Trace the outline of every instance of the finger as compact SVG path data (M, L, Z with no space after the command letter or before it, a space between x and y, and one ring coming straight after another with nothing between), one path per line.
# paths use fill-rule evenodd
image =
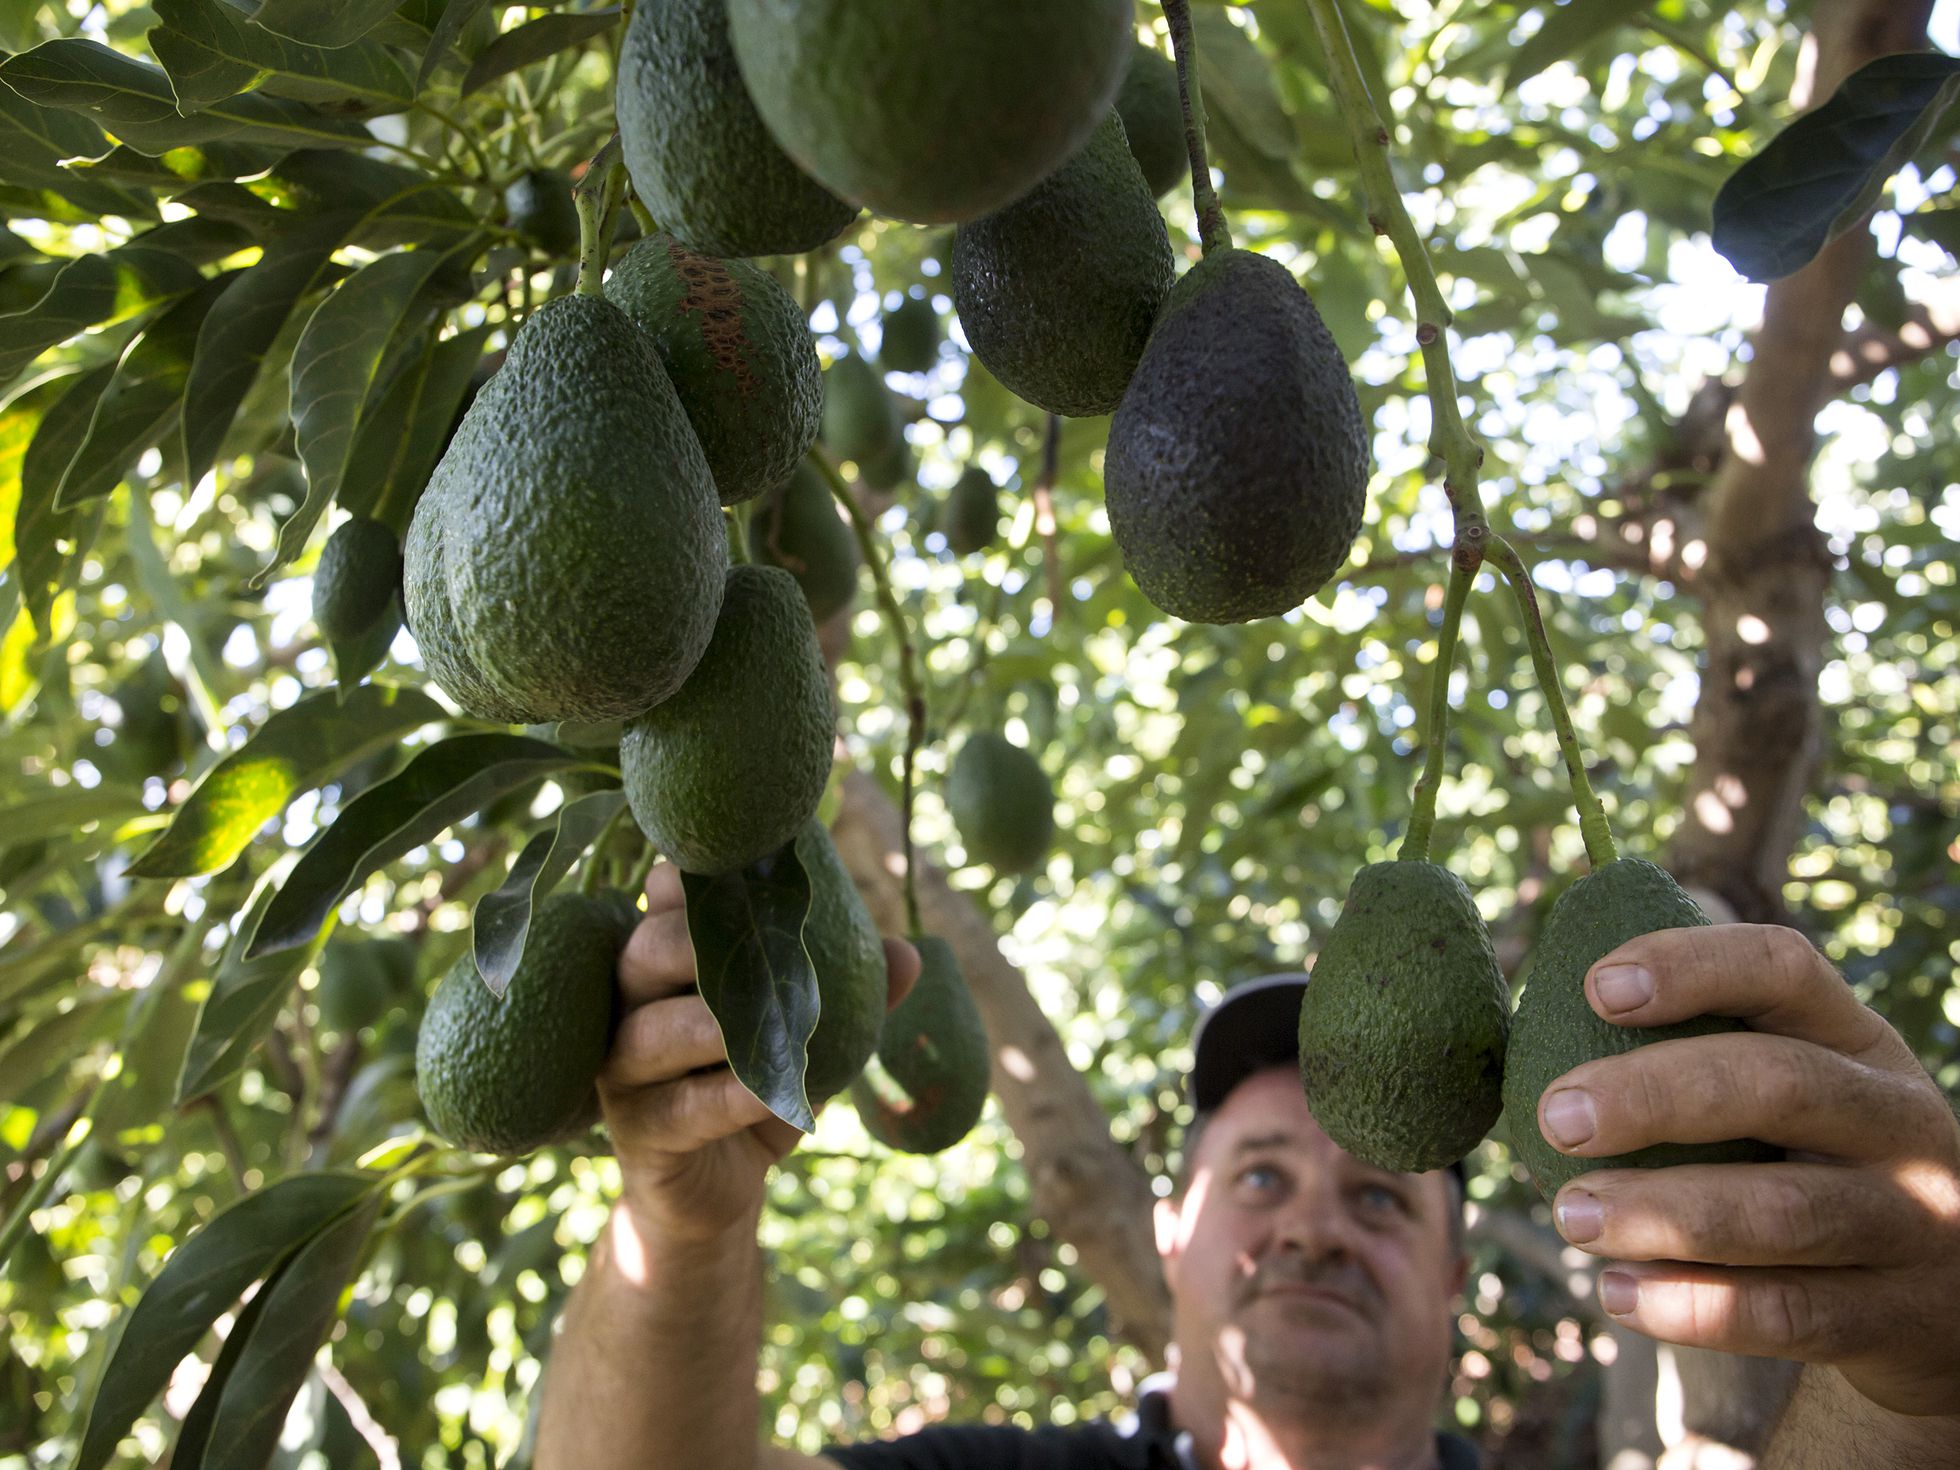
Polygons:
M696 982L696 962L683 911L670 909L647 914L635 927L619 957L617 974L624 1001L629 1007L672 996L692 988Z
M1554 1204L1554 1220L1565 1239L1593 1254L1622 1260L1691 1262L1736 1266L1876 1266L1903 1263L1940 1223L1937 1216L1880 1172L1819 1164L1787 1163L1738 1166L1686 1165L1660 1170L1627 1169L1594 1171L1562 1188Z
M1849 1268L1731 1268L1663 1263L1614 1267L1601 1273L1599 1292L1602 1308L1617 1321L1662 1341L1740 1354L1832 1362L1868 1352L1886 1330L1872 1299L1872 1273Z
M697 994L690 993L653 1001L630 1010L622 1019L604 1067L605 1080L618 1087L642 1086L675 1080L702 1069L727 1062L725 1039L705 1001Z
M609 1126L624 1147L648 1149L669 1154L688 1153L772 1118L769 1109L728 1070L717 1070L643 1088L616 1089L603 1082Z
M1921 1129L1906 1122L1925 1112L1917 1090L1904 1078L1874 1069L1827 1048L1776 1035L1736 1032L1655 1042L1627 1053L1586 1062L1552 1082L1539 1100L1539 1125L1549 1143L1578 1157L1606 1157L1666 1142L1692 1144L1751 1138L1809 1153L1862 1161L1891 1157L1922 1142ZM1885 1128L1872 1126L1878 1117L1891 1120Z
M648 912L656 913L669 909L683 909L685 901L684 890L679 870L673 863L664 860L655 864L649 871L644 887L648 902Z
M1657 931L1632 939L1594 963L1584 983L1595 1013L1615 1024L1634 1026L1667 1024L1706 1014L1740 1018L1753 1029L1804 1040L1888 1067L1917 1064L1895 1031L1855 997L1848 984L1802 935L1784 926L1738 924Z
M917 949L907 941L895 938L886 938L883 942L887 968L888 984L887 1009L895 1008L911 990L921 973L922 961Z

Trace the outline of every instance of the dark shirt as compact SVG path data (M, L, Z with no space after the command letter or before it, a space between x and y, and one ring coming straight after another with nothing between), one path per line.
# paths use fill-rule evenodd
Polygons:
M1001 1425L937 1425L899 1438L826 1448L822 1453L848 1470L1195 1470L1195 1462L1179 1451L1178 1433L1170 1421L1168 1393L1148 1385L1139 1396L1136 1423L1125 1430L1103 1419L1077 1426L1045 1426L1031 1430ZM1437 1450L1442 1470L1478 1470L1482 1462L1473 1445L1450 1434L1437 1434Z

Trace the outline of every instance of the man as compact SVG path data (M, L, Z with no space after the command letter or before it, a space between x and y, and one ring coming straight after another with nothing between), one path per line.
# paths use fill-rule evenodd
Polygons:
M1430 1432L1444 1387L1453 1299L1465 1276L1451 1174L1390 1175L1347 1157L1313 1125L1287 1051L1298 980L1240 988L1202 1025L1191 1082L1196 1112L1177 1197L1158 1205L1157 1238L1173 1303L1172 1386L1144 1397L1135 1431L941 1427L885 1444L837 1447L818 1460L758 1443L757 1366L762 1271L755 1236L767 1171L798 1139L736 1083L694 977L677 875L663 866L648 879L649 910L620 961L625 1016L602 1090L625 1191L569 1305L546 1383L536 1461L542 1470L718 1470L1004 1466L1070 1470L1456 1470L1477 1463L1467 1447ZM1763 1464L1773 1470L1899 1470L1960 1464L1960 1121L1902 1040L1796 934L1771 927L1733 926L1645 935L1600 961L1586 979L1594 1010L1618 1024L1651 1026L1705 1013L1742 1017L1746 1032L1656 1045L1578 1067L1547 1089L1539 1119L1579 1156L1619 1154L1656 1141L1759 1137L1790 1150L1787 1163L1593 1173L1565 1187L1554 1209L1568 1241L1626 1263L1602 1274L1601 1304L1623 1324L1668 1341L1799 1359L1809 1365ZM909 945L886 941L894 1003L919 967Z

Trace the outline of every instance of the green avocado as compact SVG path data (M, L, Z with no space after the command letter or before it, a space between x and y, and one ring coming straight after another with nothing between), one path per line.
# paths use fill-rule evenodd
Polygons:
M522 958L501 1001L479 979L472 954L466 951L443 977L423 1016L416 1046L416 1086L431 1125L442 1137L461 1147L491 1153L524 1153L565 1136L587 1107L612 1034L617 956L621 945L616 915L592 898L563 891L549 896L535 911Z
M946 782L945 800L970 862L990 864L1001 874L1020 874L1036 869L1044 862L1055 836L1053 789L1035 756L996 733L979 731L969 736L955 759Z
M391 609L402 583L403 553L395 531L382 522L363 516L352 516L331 534L319 557L313 579L313 614L322 636L332 644L351 643L371 631Z
M742 868L784 847L815 812L831 771L834 721L828 678L809 609L792 574L774 566L740 565L730 569L713 638L691 676L679 691L625 727L620 746L621 773L633 815L650 842L684 872L715 876Z
M728 559L725 530L707 460L651 342L620 309L600 297L580 294L553 299L536 310L517 331L504 367L476 397L417 506L408 539L407 613L433 674L471 715L528 723L638 716L673 693L693 669L712 635Z
M799 464L780 491L759 503L749 530L751 552L762 563L783 568L795 576L815 622L821 624L851 603L857 592L862 559L856 535L840 513L826 479L806 461Z
M990 1068L988 1042L983 1023L948 943L930 935L914 939L923 967L915 986L885 1019L875 1055L903 1098L886 1098L863 1076L851 1085L851 1098L868 1132L887 1147L922 1154L938 1153L963 1139L981 1117L989 1089Z
M795 851L811 886L811 902L802 937L817 978L820 1001L819 1021L807 1045L805 1093L813 1108L845 1088L861 1071L875 1049L886 1012L888 982L882 938L824 826L813 817L795 837Z
M863 0L728 0L729 29L743 77L767 126L791 157L836 194L889 216L924 224L972 220L1012 202L1079 150L1115 98L1132 42L1131 0L912 0L908 3L865 4Z
M377 1023L412 988L416 967L416 947L401 937L372 938L356 935L337 935L325 945L318 962L319 985L315 995L322 1022L331 1030L347 1035Z
M1599 867L1569 887L1554 904L1536 948L1529 977L1513 1019L1506 1057L1503 1097L1512 1145L1548 1201L1568 1180L1595 1169L1763 1161L1781 1157L1778 1151L1752 1139L1700 1145L1659 1144L1625 1155L1580 1158L1561 1153L1543 1138L1537 1124L1537 1106L1546 1087L1567 1071L1591 1060L1625 1053L1654 1042L1721 1034L1745 1029L1739 1021L1709 1015L1662 1027L1618 1027L1598 1017L1585 997L1584 980L1594 963L1627 941L1657 930L1704 926L1710 922L1667 872L1640 859L1618 859Z
M1228 247L1205 257L1175 287L1111 424L1104 468L1107 512L1125 564L1145 596L1164 612L1196 622L1233 623L1285 613L1312 595L1346 562L1362 520L1369 463L1368 436L1348 368L1312 301L1282 264L1263 256Z
M986 471L976 466L969 466L948 492L943 527L949 548L957 555L969 555L986 549L992 545L997 535L1001 511L998 487Z
M1139 44L1134 47L1115 105L1122 119L1128 143L1154 197L1160 199L1189 175L1189 158L1175 63L1155 48Z
M614 97L623 156L637 195L663 227L696 250L725 257L804 253L834 239L859 213L799 170L769 134L742 82L731 47L725 0L642 0L634 8L621 45Z
M935 365L941 340L941 332L938 314L929 296L907 296L883 318L880 357L889 370L910 373L925 373Z
M904 440L892 393L885 385L882 372L861 354L838 358L823 377L824 399L822 414L822 435L826 446L841 458L863 466L904 449Z
M744 502L781 486L817 437L823 406L822 375L814 343L796 300L772 276L745 261L720 259L693 251L670 235L658 234L634 246L617 261L605 285L605 295L648 333L701 444L723 505Z
M953 300L972 352L1010 391L1048 412L1077 417L1107 414L1117 408L1174 281L1173 255L1163 219L1124 138L1123 124L1111 110L1082 150L1028 193L994 214L955 229L950 264Z
M571 178L556 170L532 169L519 176L505 190L505 207L511 228L551 257L569 257L577 252L581 237Z
M1504 1056L1509 1023L1508 990L1485 927L1464 882L1446 868L1429 862L1397 861L1364 866L1351 885L1343 911L1321 950L1302 1003L1299 1027L1300 1070L1310 1109L1325 1133L1350 1154L1389 1172L1424 1172L1444 1167L1466 1155L1486 1135L1501 1111Z

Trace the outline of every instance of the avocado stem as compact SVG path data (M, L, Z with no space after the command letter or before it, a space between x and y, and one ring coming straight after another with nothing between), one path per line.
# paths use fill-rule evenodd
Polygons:
M624 193L625 177L618 135L616 131L590 162L573 190L580 231L580 251L576 290L578 295L601 296L616 212Z
M1229 227L1210 177L1201 86L1196 64L1196 44L1189 13L1189 0L1162 0L1173 47L1183 115L1186 145L1190 160L1193 200L1198 223L1202 250L1206 255L1232 246Z
M902 758L901 791L903 866L902 888L908 934L922 932L916 891L914 847L912 833L916 756L924 741L928 709L908 624L894 592L887 565L872 526L839 471L824 453L814 447L807 456L823 477L853 528L864 561L871 571L879 604L898 648L900 684L907 710L907 735Z
M1480 546L1467 555L1454 556L1439 632L1430 702L1424 738L1426 747L1424 769L1413 791L1411 821L1396 854L1399 861L1428 861L1437 799L1444 773L1450 690L1462 613L1483 557Z
M1568 774L1588 859L1595 869L1619 857L1603 809L1586 773L1584 756L1566 704L1534 584L1517 551L1501 537L1489 537L1489 558L1504 574L1520 607L1540 691L1548 703Z

